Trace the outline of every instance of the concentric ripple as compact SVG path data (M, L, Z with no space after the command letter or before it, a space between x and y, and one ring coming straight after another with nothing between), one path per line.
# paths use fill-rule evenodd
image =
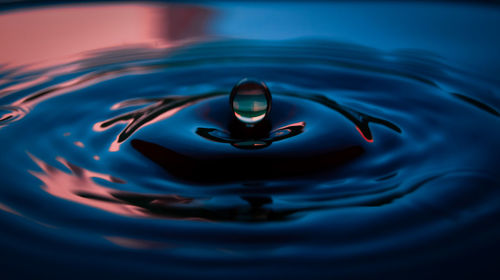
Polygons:
M0 139L5 159L16 158L16 165L2 160L5 188L1 189L0 209L25 218L22 228L33 229L33 235L71 234L56 242L63 244L87 243L103 252L125 250L134 252L134 264L155 271L187 272L189 265L209 262L215 269L229 265L248 267L250 261L284 266L295 258L302 260L305 255L317 267L353 267L340 260L356 259L358 268L369 274L373 266L365 257L372 254L385 256L376 263L383 269L403 256L433 257L423 247L440 244L445 255L461 249L450 245L454 238L463 239L484 227L485 217L500 215L498 168L500 129L498 87L423 53L413 52L388 53L354 45L308 40L277 42L228 40L201 43L166 51L142 49L140 59L130 55L99 65L98 60L128 50L107 50L92 58L59 66L72 72L49 70L57 75L33 75L33 82L16 92L10 84L0 88ZM273 106L259 133L245 133L237 129L228 100L232 86L244 77L254 77L265 81L273 95ZM68 255L67 247L60 245L58 254ZM78 247L83 255L96 256ZM266 266L256 265L255 274ZM14 235L13 230L1 235Z

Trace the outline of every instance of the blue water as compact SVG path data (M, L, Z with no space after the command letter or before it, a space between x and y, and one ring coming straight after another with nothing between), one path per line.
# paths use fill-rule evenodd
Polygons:
M146 279L153 278L176 279L215 278L264 279L496 279L500 257L500 182L498 162L500 155L499 37L500 9L495 5L459 3L278 3L128 4L72 4L30 7L18 4L6 5L0 15L0 35L7 39L0 50L0 146L0 271L2 279ZM249 129L236 121L228 97L236 83L247 77L265 82L272 95L272 106L264 121Z

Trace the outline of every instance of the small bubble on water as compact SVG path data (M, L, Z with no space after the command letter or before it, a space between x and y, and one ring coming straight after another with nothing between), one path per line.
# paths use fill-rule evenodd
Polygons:
M230 97L230 101L235 117L242 122L248 125L252 125L264 119L270 111L271 103L271 95L266 85L262 82L247 79L243 79L233 87Z

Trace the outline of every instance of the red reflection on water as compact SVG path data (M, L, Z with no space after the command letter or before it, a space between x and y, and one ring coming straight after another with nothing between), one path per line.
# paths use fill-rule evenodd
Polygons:
M2 50L0 54L0 63L15 67L19 66L42 67L60 64L61 61L70 61L77 55L91 50L108 48L121 47L129 45L144 45L161 48L170 46L179 41L204 36L206 23L211 14L210 10L198 6L180 5L126 4L101 4L97 5L75 5L59 6L9 12L0 15L0 38L2 38Z
M359 127L356 126L356 128L359 133L363 138L365 141L372 143L373 141L373 139L368 139L359 128Z

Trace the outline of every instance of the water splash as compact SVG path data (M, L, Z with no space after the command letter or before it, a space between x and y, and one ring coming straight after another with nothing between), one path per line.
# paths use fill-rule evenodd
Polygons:
M1 244L13 264L16 256L32 256L38 252L51 252L51 262L78 263L139 271L143 277L175 273L193 276L195 266L206 278L208 266L233 276L244 271L255 274L294 265L284 276L342 278L347 272L360 271L356 276L378 275L379 269L387 271L397 262L423 270L441 256L475 255L470 248L496 246L499 187L495 161L500 155L498 147L498 84L448 64L442 57L419 51L383 51L357 45L318 40L264 41L190 39L205 35L197 26L175 21L176 26L193 27L192 37L176 39L175 33L163 34L160 44L127 45L89 51L40 66L0 66L0 138L4 156L0 194ZM233 84L245 76L264 81L273 95L272 110L251 127L241 126L228 102ZM256 107L265 107L261 98ZM33 256L33 264L43 258Z

